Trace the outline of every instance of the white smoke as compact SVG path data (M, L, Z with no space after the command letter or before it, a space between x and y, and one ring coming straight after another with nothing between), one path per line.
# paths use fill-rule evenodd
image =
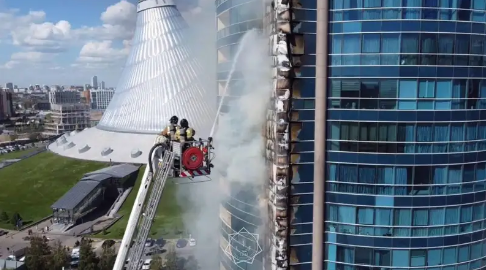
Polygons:
M221 194L221 185L225 184L238 183L242 190L252 189L261 192L254 197L261 197L264 193L263 186L266 178L266 171L264 155L264 141L262 135L262 128L265 122L266 107L271 94L271 77L270 60L268 56L268 41L256 31L252 30L245 34L244 39L249 41L242 44L240 57L236 61L237 71L244 76L238 83L241 87L238 88L240 97L231 100L229 104L229 111L220 117L218 127L214 136L215 155L214 168L212 176L213 181L189 185L181 185L178 189L178 198L183 205L192 205L184 214L184 222L187 229L197 240L195 257L200 263L202 270L210 270L219 269L220 255L219 244L222 233L219 215L220 206L226 194ZM261 204L253 197L243 202L248 204L257 206ZM220 183L220 181L227 181L227 183ZM261 218L266 218L264 213Z

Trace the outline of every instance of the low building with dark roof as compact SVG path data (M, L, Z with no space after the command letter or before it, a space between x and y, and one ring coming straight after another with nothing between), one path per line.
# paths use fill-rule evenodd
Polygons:
M111 201L124 192L128 188L133 186L136 180L138 174L139 166L128 164L121 164L104 168L84 175L77 184L73 187L51 206L53 213L53 217L54 223L71 224L76 224L82 218L94 210L104 201Z

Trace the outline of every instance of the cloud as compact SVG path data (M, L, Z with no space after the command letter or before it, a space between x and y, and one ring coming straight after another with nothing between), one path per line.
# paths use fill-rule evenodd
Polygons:
M11 32L13 44L27 49L44 52L60 52L66 50L72 38L72 31L70 23L66 21L60 21L56 23L46 22L38 24L33 23L28 26L15 29Z
M74 29L69 22L65 20L61 20L57 22L50 22L46 21L46 13L43 11L31 11L26 15L19 15L17 10L10 10L0 14L0 39L11 38L11 43L26 50L55 53L65 51L72 45L85 40L122 40L131 39L134 33L136 16L136 6L124 0L110 6L101 14L100 19L102 24L95 27L89 27L85 26Z
M114 48L112 41L107 40L105 41L92 41L87 43L83 46L81 50L78 58L75 64L73 64L73 67L100 68L103 67L111 66L115 64L122 64L129 52L129 42L123 42L124 48L120 49Z
M123 0L110 6L102 13L100 18L103 23L101 26L95 27L83 27L75 31L78 39L85 39L120 40L131 39L135 31L136 17L136 5Z
M11 32L15 30L29 25L34 23L41 23L45 21L46 14L42 11L31 11L25 15L18 15L18 10L9 10L5 12L0 12L0 21L3 23L0 23L0 39L5 39Z
M58 21L49 21L46 12L41 10L34 10L23 14L17 9L5 9L4 0L0 0L0 52L3 46L14 46L14 51L19 51L0 65L4 69L0 73L0 80L24 80L25 72L19 72L21 66L23 71L27 71L29 67L43 66L41 71L28 74L32 77L43 81L62 80L73 80L77 78L89 77L93 75L88 69L97 69L97 75L104 76L106 81L116 82L130 48L130 42L136 29L136 7L131 0L122 0L107 7L99 16L99 25L90 26L75 26L70 22L68 17ZM194 35L196 41L210 43L208 36L198 32L209 31L208 27L212 27L214 20L214 0L181 0L177 2L179 9L188 22L197 28ZM73 74L68 78L60 78L52 70L68 69ZM213 61L212 54L203 53L203 61ZM79 55L73 55L79 47Z
M40 52L25 51L23 52L17 52L12 54L9 61L0 66L0 68L7 69L11 69L16 68L20 66L27 67L35 67L44 66L50 63L53 55Z

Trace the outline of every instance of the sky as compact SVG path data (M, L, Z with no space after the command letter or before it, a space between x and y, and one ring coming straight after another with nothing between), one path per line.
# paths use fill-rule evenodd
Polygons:
M91 82L92 75L98 76L98 81L105 81L107 86L115 87L130 49L130 42L135 28L136 16L136 0L0 0L0 87L9 81L20 87L26 87L31 84L50 85L83 85ZM209 0L175 0L184 17L198 13L200 2Z

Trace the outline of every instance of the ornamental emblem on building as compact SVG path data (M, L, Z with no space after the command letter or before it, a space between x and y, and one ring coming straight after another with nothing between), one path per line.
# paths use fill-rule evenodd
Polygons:
M257 255L261 253L262 249L259 243L259 235L254 233L250 233L247 229L243 228L239 231L228 235L228 244L224 251L227 256L236 264L245 263L252 264Z

